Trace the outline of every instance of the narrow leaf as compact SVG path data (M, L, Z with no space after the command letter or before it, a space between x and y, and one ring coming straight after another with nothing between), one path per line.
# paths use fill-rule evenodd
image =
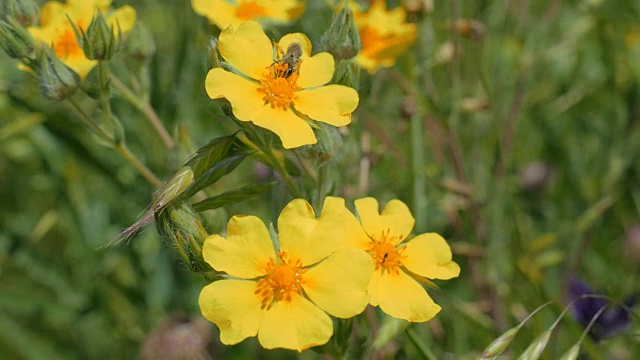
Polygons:
M206 199L194 204L193 205L194 210L198 212L214 209L235 203L240 202L264 192L271 188L276 182L269 182L271 183L255 184L251 184L232 191L228 191L223 193Z
M231 172L246 158L247 154L238 154L223 159L215 163L194 180L189 187L185 190L181 196L183 199L191 197L199 191L219 180L223 176Z

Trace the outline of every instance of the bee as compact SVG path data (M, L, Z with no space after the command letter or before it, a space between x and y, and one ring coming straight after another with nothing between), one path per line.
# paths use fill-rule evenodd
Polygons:
M296 42L292 42L288 47L281 60L277 60L281 64L287 64L288 66L286 71L284 72L283 77L287 78L293 74L297 69L303 52L300 44Z

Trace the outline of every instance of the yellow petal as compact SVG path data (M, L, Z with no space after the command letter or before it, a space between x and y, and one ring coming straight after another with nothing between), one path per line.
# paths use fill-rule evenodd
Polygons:
M244 74L254 79L261 79L265 71L273 62L273 50L272 43L263 31L260 25L254 21L247 21L238 26L236 30L231 26L223 30L219 38L219 49L222 56L228 62Z
M303 277L304 281L302 286L307 296L320 308L333 316L341 318L349 318L361 313L369 302L367 291L368 286L374 267L373 262L369 254L359 249L343 249L330 256L316 266L308 270Z
M370 304L374 306L379 306L379 297L380 285L382 274L382 270L378 269L373 271L368 287L368 292L370 299Z
M203 317L217 325L220 330L220 339L223 344L230 345L238 343L246 338L255 336L266 313L266 310L261 310L260 298L254 294L256 287L256 282L236 280L220 280L204 287L200 294L198 301Z
M113 25L117 33L118 26L123 34L131 31L135 24L136 18L136 13L135 9L130 6L122 6L109 15L107 19L109 25Z
M460 268L457 263L452 261L452 253L450 248L446 241L439 234L433 233L428 233L417 236L406 244L406 248L403 254L407 257L403 261L404 266L410 271L418 275L433 279L450 279L458 276L460 272Z
M263 106L262 96L258 91L259 87L252 82L236 74L224 70L220 68L213 68L207 75L205 85L207 93L211 99L226 98L231 104L234 115L240 120L245 121L251 120L256 112L260 111Z
M285 53L289 47L292 43L297 42L301 46L303 53L301 57L302 60L309 58L311 55L312 46L311 42L305 34L299 33L291 33L293 34L288 34L282 37L278 43L278 44Z
M282 348L296 350L300 352L311 347L324 344L329 340L333 332L333 325L328 315L310 302L296 293L293 293L291 301L280 301L275 303L271 309L269 309L263 320L258 333L258 338L260 343L265 349Z
M303 90L296 92L298 97L295 101L294 106L296 110L308 116L314 120L324 122L334 126L343 126L351 123L351 114L358 105L358 94L354 89L340 85L330 85L317 88Z
M263 0L261 3L265 6L267 14L266 17L269 20L273 20L279 22L287 22L298 18L304 13L305 4L296 0Z
M383 233L390 230L390 235L398 237L395 245L406 239L412 230L415 221L408 207L401 200L391 200L385 207L381 214L379 212L379 206L377 200L369 197L369 198L360 199L355 201L355 205L363 227L367 234L377 239Z
M371 243L371 239L364 230L361 224L351 211L347 210L345 213L344 221L346 230L345 231L345 236L344 247L353 247L364 250L369 250Z
M324 85L330 81L333 76L335 66L333 56L325 51L303 60L300 65L300 74L296 84L303 88L310 88Z
M328 256L337 250L344 238L345 228L343 222L345 212L344 199L332 197L326 197L320 219L316 218L313 208L306 200L300 199L293 200L283 209L278 220L278 231L281 251L285 251L300 259L304 266L312 265Z
M254 216L235 216L230 219L227 230L227 240L218 235L212 235L205 239L203 250L203 257L215 270L224 272L235 277L245 279L252 279L265 274L264 267L275 254L267 228L261 220Z
M44 28L49 26L57 24L66 20L65 13L66 6L60 2L54 1L49 1L43 5L41 10L40 23L40 27Z
M402 271L398 274L385 273L379 278L378 298L380 309L389 315L399 319L404 319L413 322L422 322L427 321L434 317L441 309L440 305L435 304L422 286L418 282Z
M256 125L272 131L279 136L284 148L288 149L310 144L315 144L317 140L311 128L305 121L290 110L284 110L280 108L273 108L267 103L251 117L252 122Z
M241 23L234 14L235 8L225 0L192 0L191 3L194 10L198 14L206 17L209 21L209 22L214 24L219 28L224 30L230 25L236 27Z
M79 75L81 79L84 79L89 72L97 65L97 61L89 60L82 55L78 56L69 57L62 60L66 65L75 71Z

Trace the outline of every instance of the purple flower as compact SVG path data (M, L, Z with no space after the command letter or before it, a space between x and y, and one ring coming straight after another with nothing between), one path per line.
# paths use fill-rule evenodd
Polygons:
M575 320L585 328L596 314L604 307L607 307L598 317L589 331L589 335L596 341L600 341L626 329L631 322L630 313L622 307L611 304L604 298L588 297L577 301L572 304L572 312ZM568 296L570 302L585 295L599 295L589 287L589 285L577 278L573 278L569 284ZM636 301L636 296L634 294L624 302L630 308L634 306Z

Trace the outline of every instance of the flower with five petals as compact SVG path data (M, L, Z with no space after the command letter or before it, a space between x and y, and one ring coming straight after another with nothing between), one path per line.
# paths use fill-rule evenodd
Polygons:
M358 105L358 94L354 89L340 85L325 85L331 80L334 70L334 58L329 54L324 52L311 56L311 42L306 36L300 33L289 34L282 37L275 47L257 22L248 21L235 28L230 26L220 34L218 46L221 54L233 71L217 68L210 70L206 78L206 91L211 99L226 98L231 104L233 113L238 120L252 122L277 134L281 140L284 148L293 148L318 142L310 125L310 120L320 121L335 126L343 126L350 123L352 113ZM298 60L291 66L281 58L292 45L300 47L301 53Z
M442 237L435 233L422 234L410 239L408 238L415 221L407 206L399 200L391 200L380 214L377 199L365 198L354 201L360 222L351 214L344 220L347 227L346 246L359 248L368 252L375 263L375 269L368 287L371 304L379 307L388 315L413 322L421 322L428 321L440 311L441 307L434 302L419 282L431 283L428 279L450 279L459 276L460 268L453 260L450 247Z
M205 17L219 28L223 30L230 25L236 28L243 22L251 20L261 22L288 23L300 17L304 11L304 3L297 0L240 0L236 1L222 0L191 0L192 6L195 12Z

